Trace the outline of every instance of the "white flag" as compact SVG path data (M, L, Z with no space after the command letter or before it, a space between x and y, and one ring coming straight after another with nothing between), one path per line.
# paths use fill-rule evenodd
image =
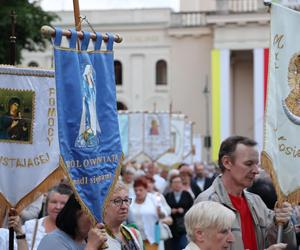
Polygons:
M60 168L58 168L59 156L59 151L57 131L56 100L55 84L53 71L36 70L2 66L0 69L0 193L0 203L5 203L10 207L15 207L20 211L42 193L47 191L50 186L59 179L61 175Z
M170 140L170 130L171 126L170 123L170 113L145 113L144 116L144 152L151 160L155 161L169 150L171 145Z
M185 121L184 136L184 150L183 155L184 159L188 159L186 158L191 155L193 150L193 141L192 143L193 137L193 122L187 120ZM186 160L185 162L187 163Z
M128 122L128 126L129 130L128 135L128 156L127 160L131 160L137 157L143 153L143 127L144 121L143 112L138 112L134 113L129 113Z
M265 120L264 147L262 155L262 162L263 166L271 175L275 184L276 190L280 200L287 198L291 201L298 201L300 182L300 36L299 31L300 13L274 3L272 3L271 10L271 46L270 51L269 74L267 105Z
M174 151L169 153L164 154L161 158L158 159L158 163L171 167L172 165L177 164L182 162L184 158L184 143L185 123L185 116L182 114L172 114L171 123L171 147Z

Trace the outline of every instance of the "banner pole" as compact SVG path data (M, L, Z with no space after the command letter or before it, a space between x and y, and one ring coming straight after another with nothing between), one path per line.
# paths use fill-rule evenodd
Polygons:
M9 227L9 250L14 250L14 229L13 227ZM14 209L10 209L8 215L11 216L15 216L17 215L15 210Z
M14 10L12 10L11 13L11 35L9 39L10 39L10 65L15 65L16 63L16 36L15 32L16 22L16 14Z
M54 37L55 35L55 29L49 26L45 25L41 27L41 32L42 34L47 36L48 35ZM114 42L119 43L121 43L123 39L120 35L116 34L115 34L114 38ZM63 29L62 31L62 35L67 37L71 37L71 31L66 29ZM77 31L77 35L79 39L81 39L83 38L83 34L82 31ZM102 37L103 41L107 42L108 40L108 35L106 34L102 34ZM96 34L94 33L90 33L90 39L91 39L95 41L96 39Z
M76 31L79 31L80 33L81 29L80 14L79 2L78 0L73 0L74 15L75 23L75 27ZM107 243L103 243L103 244L99 249L99 250L108 248L108 247ZM80 46L79 37L77 42L78 50L80 50Z
M79 3L78 0L73 0L74 17L75 23L75 27L76 31L81 31L80 13Z
M73 0L74 17L75 23L75 27L76 31L81 31L80 13L79 2L78 0L77 0ZM79 51L80 49L80 43L78 38L77 45Z
M10 39L10 63L11 65L15 65L16 63L16 38L15 34L16 20L16 15L14 10L12 10L11 13L11 35L9 39ZM13 227L10 227L9 230L9 250L14 250L14 231Z

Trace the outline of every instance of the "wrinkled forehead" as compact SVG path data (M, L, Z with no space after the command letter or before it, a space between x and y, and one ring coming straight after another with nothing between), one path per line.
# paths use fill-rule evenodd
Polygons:
M112 193L111 198L112 199L120 198L124 198L128 197L128 192L127 190L122 188L123 189L117 189Z

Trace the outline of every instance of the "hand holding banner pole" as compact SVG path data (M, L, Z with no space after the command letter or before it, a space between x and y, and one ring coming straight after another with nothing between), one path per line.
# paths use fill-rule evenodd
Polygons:
M279 195L278 202L276 202L274 212L275 210L275 216L274 220L278 227L277 238L277 242L275 243L282 243L282 239L283 231L284 226L288 224L291 218L292 212L293 210L291 204L287 202L281 202L283 201Z

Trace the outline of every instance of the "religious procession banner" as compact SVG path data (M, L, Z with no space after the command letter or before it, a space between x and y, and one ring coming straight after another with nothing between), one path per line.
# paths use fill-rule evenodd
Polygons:
M193 153L193 122L186 119L185 121L184 130L184 137L183 154L183 158L186 159Z
M300 13L274 3L272 3L271 10L271 42L270 53L269 76L267 102L265 118L264 143L264 148L262 154L262 165L271 175L278 195L280 200L287 199L292 202L296 201L300 201L300 140L300 45L299 25L300 21Z
M90 39L90 33L84 32L84 37L81 43L81 50L76 50L77 38L77 34L75 30L71 30L72 34L69 40L69 48L61 48L62 33L61 29L56 29L56 35L54 40L55 68L55 73L57 94L58 119L60 154L61 152L61 163L66 171L71 183L76 190L80 202L82 206L91 216L99 222L103 220L104 209L106 200L114 182L118 177L120 169L119 164L122 157L122 151L119 130L116 103L116 94L114 74L113 43L115 39L110 34L104 50L101 49L102 37L100 33L97 33L97 38L92 51L87 51Z
M127 160L132 160L134 159L143 153L143 132L144 120L144 116L143 112L134 112L128 114L128 155Z
M184 144L185 122L185 116L182 114L172 114L171 119L171 150L158 159L157 162L162 165L170 167L183 161L184 151Z
M57 131L56 98L56 93L54 77L54 72L49 70L22 68L18 68L11 66L0 66L0 205L0 209L7 207L13 207L20 211L62 178L62 172L59 167L59 149Z
M153 161L155 161L169 150L171 146L170 135L171 135L170 130L171 127L170 122L170 114L165 112L159 113L144 113L144 151L145 155L149 157Z
M122 148L125 159L128 157L128 113L126 112L119 112L118 116L119 126L121 141Z

